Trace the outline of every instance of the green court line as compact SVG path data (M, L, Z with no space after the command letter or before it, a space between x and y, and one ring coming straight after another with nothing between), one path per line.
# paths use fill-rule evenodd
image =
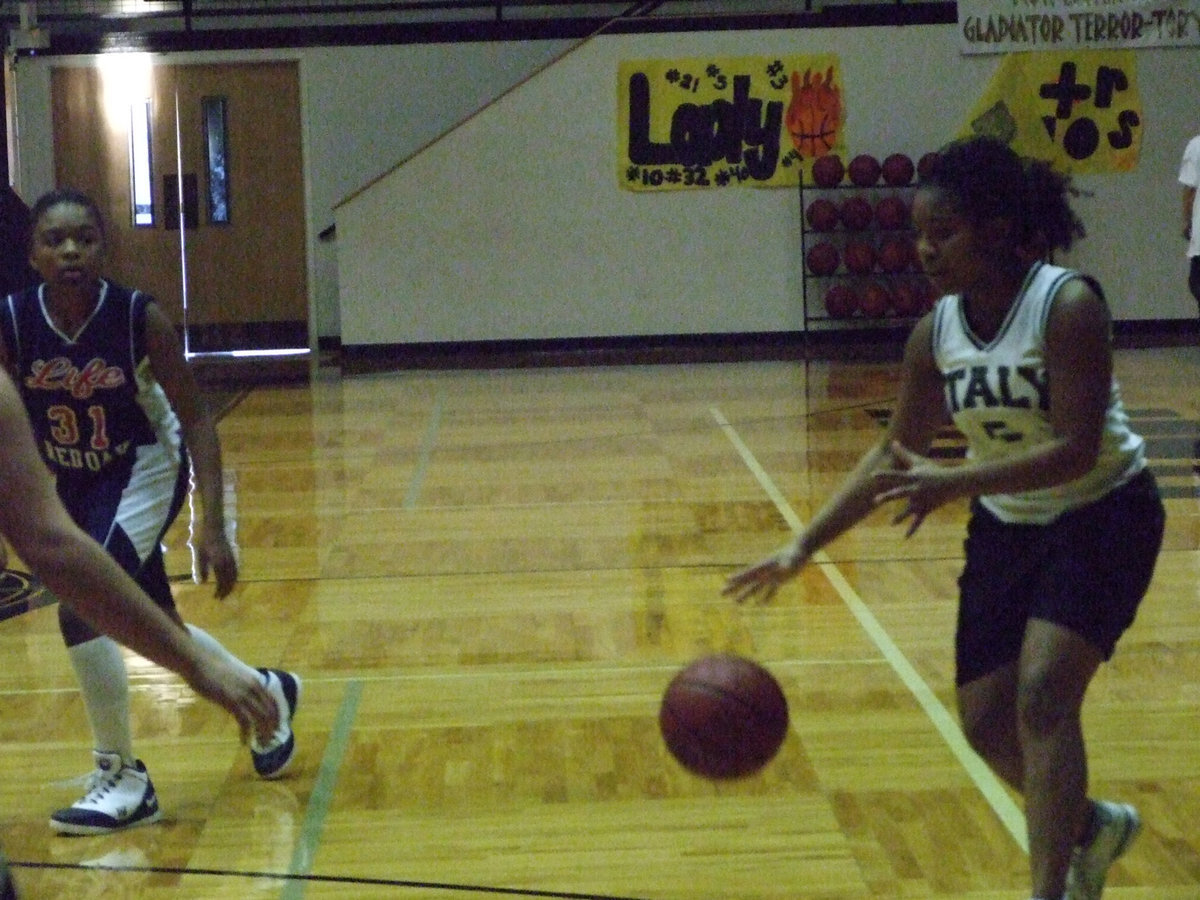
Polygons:
M327 818L363 690L362 681L354 680L347 684L311 794L306 813L289 868L289 880L284 886L280 900L300 900L304 895L307 882L296 877L310 874L325 822Z
M444 407L445 395L439 395L436 400L430 416L430 421L422 440L409 489L403 502L403 509L412 509L416 507L436 442Z

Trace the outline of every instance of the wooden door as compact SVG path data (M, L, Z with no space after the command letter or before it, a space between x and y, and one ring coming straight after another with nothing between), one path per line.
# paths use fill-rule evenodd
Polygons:
M153 224L134 225L128 104L115 104L103 69L59 67L51 72L56 175L59 184L75 186L94 196L109 219L109 273L115 279L153 293L186 334L190 351L198 352L307 346L307 278L298 73L293 62L206 65L155 65L149 81L150 117L150 160ZM212 161L214 117L204 111L215 106L223 110L219 128L223 153ZM211 201L210 186L223 177L227 191L224 217ZM184 203L178 202L182 182Z

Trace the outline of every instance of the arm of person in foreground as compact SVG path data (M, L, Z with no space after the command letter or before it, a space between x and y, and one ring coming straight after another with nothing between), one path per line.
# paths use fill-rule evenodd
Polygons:
M178 673L198 694L226 709L238 722L244 734L272 735L278 724L279 712L264 685L253 676L241 674L199 646L182 627L149 599L108 553L74 524L59 500L49 474L36 449L28 419L11 378L0 373L0 530L20 557L60 600L92 625L148 659Z
M1193 186L1188 186L1184 185L1182 195L1183 231L1183 236L1185 240L1190 240L1191 236L1191 227L1192 219L1196 198L1197 188Z
M210 569L215 577L215 593L218 598L226 597L235 586L238 575L237 559L226 532L224 512L224 488L220 446L215 423L187 362L171 322L155 302L146 307L146 347L152 371L179 418L203 512L196 548L200 580L207 580Z
M928 314L915 325L905 346L900 391L886 435L866 452L839 488L821 508L808 526L804 528L786 545L767 558L736 573L728 579L723 594L741 602L754 597L768 602L783 583L793 578L818 551L871 513L879 503L878 497L882 489L877 477L879 472L891 470L902 464L896 457L896 448L900 446L924 453L940 427L947 420L941 375L936 368L932 352L932 317Z

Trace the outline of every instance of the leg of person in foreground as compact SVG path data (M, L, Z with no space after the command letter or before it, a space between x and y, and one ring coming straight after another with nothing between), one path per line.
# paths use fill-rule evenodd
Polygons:
M179 674L197 693L226 709L239 723L244 739L271 740L281 725L282 708L257 672L236 667L200 644L168 614L153 603L114 559L75 525L61 503L34 444L26 415L11 380L0 374L0 531L21 558L58 598L96 627L150 660Z
M1109 866L1126 850L1140 829L1140 818L1132 806L1087 799L1087 764L1080 712L1085 691L1103 659L1096 649L1074 633L1046 621L1035 619L1029 621L1020 661L959 687L958 702L966 736L973 747L999 777L1024 797L1034 896L1046 900L1099 900ZM1065 884L1061 875L1070 860L1070 869Z
M150 295L103 278L106 227L95 200L68 188L45 194L33 205L29 257L42 282L10 297L0 318L3 360L21 385L39 384L21 393L35 433L56 476L57 491L72 519L105 548L156 604L190 632L192 639L233 666L262 679L282 711L280 729L267 741L251 741L254 769L267 779L282 774L295 753L290 721L299 697L299 680L287 671L250 669L203 629L182 625L162 560L162 540L186 498L191 475L205 515L195 543L201 577L213 570L219 598L227 595L236 583L238 564L224 528L222 466L215 424L188 365L173 324ZM65 834L94 834L154 821L160 816L151 780L133 753L127 675L120 649L65 607L60 607L60 628L78 679L92 732L96 768L90 788L78 802L51 815L51 827ZM98 359L107 364L105 389L80 398L66 378L38 380L45 359L53 359L67 370L85 371ZM115 450L82 464L78 458L85 440Z
M207 631L183 622L176 608L161 549L161 541L187 494L187 469L176 461L152 450L144 454L128 483L119 492L104 484L91 491L81 488L70 496L74 517L94 537L105 536L105 549L136 580L140 588L201 647L247 677L258 678L274 696L281 713L280 725L268 740L251 739L250 747L254 768L264 779L281 776L294 757L295 741L290 724L299 700L300 679L282 670L253 668L231 653ZM128 677L123 654L114 640L96 631L68 607L59 606L60 627L79 684L92 735L95 769L83 796L71 805L53 812L50 827L62 834L100 834L157 821L161 816L154 787L146 768L134 753ZM148 462L161 457L159 464Z

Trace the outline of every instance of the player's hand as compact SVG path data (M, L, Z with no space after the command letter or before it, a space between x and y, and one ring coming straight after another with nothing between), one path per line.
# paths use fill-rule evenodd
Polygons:
M803 550L803 542L798 539L781 549L771 556L730 576L722 592L723 596L732 597L737 603L743 603L753 598L762 603L767 603L773 598L781 585L795 576L809 559L809 554Z
M930 512L957 496L953 470L912 452L894 441L889 449L892 459L892 465L879 468L872 476L881 487L873 500L880 505L897 499L904 502L891 524L900 524L906 520L911 520L905 535L910 537L916 532Z
M270 739L279 725L281 712L257 672L236 669L225 661L212 654L205 652L199 666L188 680L189 684L200 696L223 707L238 721L243 744L253 735L264 741Z
M201 582L208 582L210 570L215 577L215 586L214 595L219 599L226 597L236 584L238 576L238 567L236 555L223 529L202 527L200 540L196 548L197 567Z

